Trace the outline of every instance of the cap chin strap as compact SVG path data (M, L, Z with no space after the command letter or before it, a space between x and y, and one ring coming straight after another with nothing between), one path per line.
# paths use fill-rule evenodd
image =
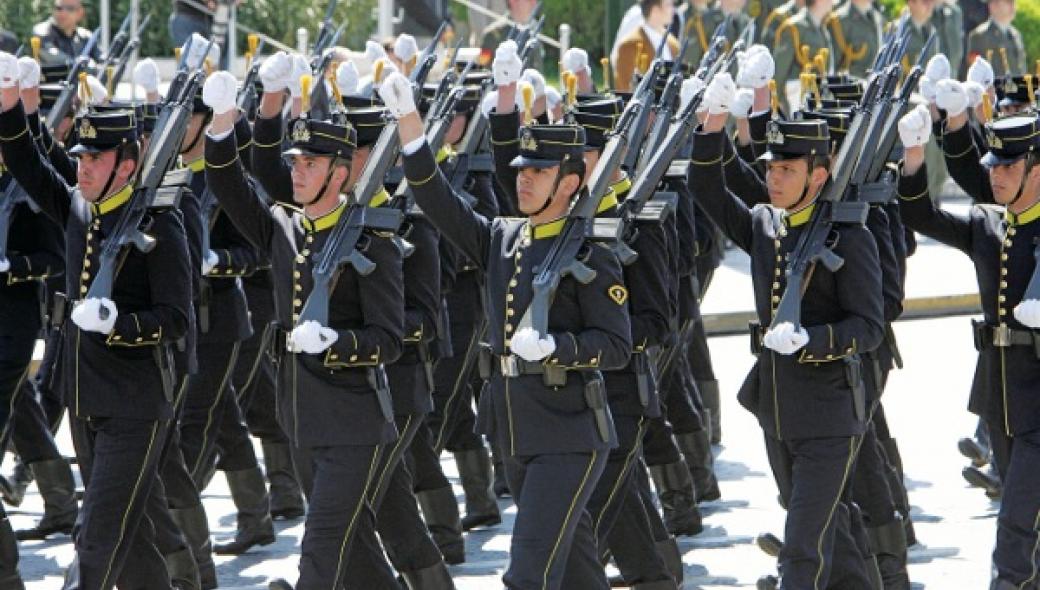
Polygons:
M314 197L310 201L303 204L305 207L313 205L323 197L331 180L331 177L335 170L337 164L340 160L340 157L333 156L331 161L323 183L321 187Z
M807 160L808 168L807 176L801 193L798 200L795 205L796 210L801 208L800 206L805 200L808 194L809 188L810 188L811 176L815 166L815 155L810 155Z
M1026 165L1021 182L1015 197L1006 207L1010 207L1014 205L1023 197L1024 190L1028 175L1032 169L1036 164L1034 157L1034 153L1030 152L1026 158Z
M108 192L114 180L118 167L123 159L123 151L117 147L116 152L115 161L111 171L107 180L100 193L100 197L99 201L108 196Z
M566 154L561 162L550 192L544 203L538 210L528 216L531 217L536 216L548 209L552 202L559 185L563 177L563 165L568 161L570 156Z

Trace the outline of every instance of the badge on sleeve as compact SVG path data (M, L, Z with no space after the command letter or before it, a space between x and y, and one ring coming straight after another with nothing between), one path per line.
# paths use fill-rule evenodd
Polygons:
M628 291L623 285L615 284L608 288L608 294L615 303L622 306L628 299Z

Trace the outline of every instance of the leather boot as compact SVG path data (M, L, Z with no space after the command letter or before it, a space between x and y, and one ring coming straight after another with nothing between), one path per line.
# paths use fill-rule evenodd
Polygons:
M30 469L23 463L19 460L15 465L10 477L6 477L0 476L0 495L6 503L14 507L19 507L23 501L28 487L33 481L33 475Z
M296 478L289 445L288 443L263 441L262 446L267 478L270 491L270 514L273 519L295 520L305 515L305 505L302 493Z
M717 380L697 380L696 385L701 395L702 402L709 414L710 434L710 444L716 445L721 443L721 415L719 386Z
M407 586L408 590L455 590L455 586L446 565L442 562L436 563L436 565L419 570L410 572L400 572Z
M994 474L985 472L973 466L969 466L962 469L962 475L967 482L974 487L981 488L990 499L999 499L1002 494L1002 483L998 477Z
M1017 590L1019 587L1019 585L1012 583L1000 578L994 578L991 583L989 590Z
M75 497L75 484L70 466L63 458L32 463L30 467L37 483L37 487L44 501L44 515L34 528L16 531L17 540L43 540L53 533L71 534L73 526L78 515L78 507Z
M702 518L696 503L696 497L689 469L684 461L650 466L649 470L657 491L663 510L663 519L670 534L677 536L698 534L703 531Z
M269 545L275 541L275 533L270 512L270 501L264 479L258 466L248 469L224 472L238 513L238 527L234 541L216 545L213 552L219 555L241 555L254 546Z
M454 493L451 486L441 488L418 492L416 496L432 538L440 550L446 563L453 565L465 562L465 548L458 508Z
M664 562L667 569L672 576L676 584L681 587L684 579L684 565L682 559L682 555L674 536L669 539L655 542L655 549Z
M907 545L904 526L901 517L897 514L895 519L888 523L877 527L866 527L871 552L876 556L878 569L884 590L910 590L911 586L907 570Z
M497 525L501 523L501 516L492 487L493 471L490 456L484 447L478 449L456 452L454 455L465 497L466 516L462 518L462 528L465 532L478 527Z
M292 585L287 581L280 578L271 580L268 584L268 590L294 590Z
M721 498L721 494L713 468L714 462L708 430L701 430L688 433L674 435L676 442L690 470L697 496L696 502L714 501Z
M783 546L783 542L773 534L768 532L758 534L755 540L756 544L763 552L772 557L777 557Z
M188 543L197 566L202 590L212 590L217 588L217 578L212 555L212 545L209 532L207 515L203 506L200 504L194 507L183 509L170 509L170 516L180 528Z
M756 590L777 590L779 587L779 581L776 576L766 575L759 578L756 583Z
M974 438L965 437L958 440L958 450L963 456L971 460L972 464L977 468L985 467L989 462L989 449L985 448Z
M24 590L24 585L18 570L19 556L17 542L9 520L3 517L0 521L0 590Z
M175 590L201 590L201 582L197 565L189 547L165 556L164 558L172 585Z

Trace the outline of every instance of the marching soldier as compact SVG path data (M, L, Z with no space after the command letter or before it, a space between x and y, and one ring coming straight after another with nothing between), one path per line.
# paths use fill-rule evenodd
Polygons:
M978 56L984 57L992 64L996 78L1002 78L1025 75L1028 71L1027 56L1022 36L1018 29L1012 24L1016 14L1016 0L988 0L989 19L970 32L967 39L967 49L968 61L972 62Z
M884 17L871 0L851 0L841 5L827 18L826 23L831 35L836 52L835 58L837 71L846 72L857 78L865 78L877 55L880 47L884 28Z
M1037 552L1038 532L1035 523L1040 510L1040 486L1035 469L1040 428L1040 403L1034 392L1040 369L1035 343L1036 331L1040 326L1040 300L1026 288L1036 274L1035 242L1040 236L1040 172L1036 162L1040 146L1040 122L1034 114L1007 117L985 125L988 150L981 163L988 168L995 205L973 205L967 217L938 209L928 197L923 147L932 129L928 112L920 107L900 120L899 131L906 150L898 189L903 219L909 227L964 252L973 259L978 277L984 320L973 325L979 360L968 409L986 421L994 453L1004 487L993 559L995 574L990 589L1003 590L1027 587L1035 581L1040 562Z
M81 472L87 485L76 536L77 557L67 577L66 588L111 588L129 561L148 587L169 588L169 577L149 526L138 528L156 476L158 461L172 414L174 370L171 360L173 344L189 330L191 313L191 276L184 229L179 213L172 209L153 209L146 214L155 246L148 254L130 247L114 282L113 299L86 299L74 308L65 344L66 393ZM140 156L133 113L87 114L78 119L79 142L71 151L80 157L77 188L70 188L45 162L33 144L15 84L8 82L0 93L0 146L13 175L48 216L64 225L67 257L66 288L80 298L84 297L98 271L100 251L134 194L132 181ZM0 78L11 81L17 74L17 62L9 55L0 55Z
M829 55L834 55L831 37L824 24L833 6L833 0L806 0L805 6L783 21L777 30L773 44L773 53L775 64L775 77L778 86L782 89L781 100L786 102L788 112L795 107L797 97L801 90L799 78L807 66L811 66L814 58L822 49L826 49Z
M618 43L617 58L614 64L614 90L626 92L631 90L633 74L638 73L642 74L654 57L666 34L668 39L663 46L663 53L660 57L665 60L673 60L678 56L680 49L678 40L668 32L668 27L672 22L674 11L673 0L640 0L639 5L643 18L641 25L633 30Z
M725 37L728 43L732 44L744 29L750 19L743 11L746 0L720 0L717 5L709 6L707 2L695 1L691 0L685 7L683 15L684 21L683 38L690 38L690 44L686 54L686 60L694 71L707 51L713 34L720 23L729 18L725 31Z
M932 32L940 33L935 28L936 22L934 18L936 0L907 0L906 13L909 17L908 25L909 31L909 40L902 64L904 71L908 72L919 59L920 54ZM940 42L933 45L930 55L926 56L925 62L936 55L942 53L940 49ZM898 21L891 21L888 26L895 26ZM948 69L952 71L952 67Z

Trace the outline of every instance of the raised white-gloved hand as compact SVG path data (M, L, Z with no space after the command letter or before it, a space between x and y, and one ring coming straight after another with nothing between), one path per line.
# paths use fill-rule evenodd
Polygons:
M975 82L983 86L984 89L993 86L995 75L991 64L983 56L978 56L969 68L967 72L967 81Z
M546 83L544 78L541 73L534 69L528 68L522 73L520 80L528 82L532 87L534 91L534 96L532 97L536 100L544 96L546 91Z
M518 48L516 42L512 40L508 40L501 43L496 50L494 59L492 63L492 68L495 84L497 86L504 86L518 81L522 73L523 65L518 54Z
M510 350L516 355L526 361L533 362L543 360L554 352L556 347L555 340L550 333L543 338L534 328L525 327L518 330L510 340Z
M105 86L99 79L92 75L87 75L86 80L90 93L90 97L89 104L94 106L102 104L108 99L108 94Z
M261 64L258 71L258 75L261 81L264 91L272 93L282 91L287 87L293 66L292 60L286 52L282 51L278 51L265 59Z
M787 322L783 322L765 333L763 337L763 346L783 355L790 355L804 347L809 342L809 337L804 328L800 328L796 331L793 324Z
M338 66L336 73L336 84L341 95L346 96L356 94L359 84L359 73L355 64L351 61L345 61Z
M147 93L158 92L160 81L160 75L158 67L155 61L150 58L145 58L138 62L133 71L133 83L142 87Z
M930 137L932 126L931 116L928 108L924 105L918 105L899 120L898 127L900 138L905 148L917 147L926 144Z
M589 66L588 54L584 49L576 47L571 47L562 55L561 62L564 70L569 71L576 74L583 71L588 72L591 76L591 70Z
M6 272L10 270L10 261L6 258L0 258L0 273Z
M19 70L18 59L11 54L6 52L0 52L0 88L10 88L14 86L18 83L19 75Z
M704 103L707 108L709 113L714 115L726 113L730 111L733 100L736 94L736 86L731 76L728 72L721 72L715 76L705 91L704 99Z
M546 103L547 109L551 110L560 105L563 99L561 94L554 86L547 86L545 89Z
M982 103L983 97L986 91L984 86L977 82L971 81L970 80L962 83L962 85L968 97L968 107L975 108Z
M1014 317L1022 324L1032 329L1036 329L1040 328L1040 300L1034 299L1024 299L1013 310Z
M118 311L114 302L106 298L89 298L76 305L71 314L71 319L81 330L86 331L107 334L113 330L118 315ZM103 314L107 317L102 318L103 312L108 312Z
M738 70L743 67L743 65L749 57L761 52L769 53L772 51L768 47L762 44L754 44L745 51L741 51L737 53Z
M407 64L417 55L419 51L416 40L411 34L401 34L394 43L394 53L401 62Z
M935 102L937 107L946 111L949 116L957 116L963 113L967 109L969 102L969 97L962 83L953 79L940 80L936 85L936 93Z
M204 258L202 265L202 275L208 275L219 262L219 257L214 251L208 250Z
M307 58L299 54L295 54L291 56L291 70L286 84L293 99L302 97L302 89L301 78L302 76L311 74L311 68Z
M196 68L204 66L208 58L211 67L218 67L220 59L220 48L218 43L213 43L207 54L207 47L210 41L198 33L193 33L190 39L185 42L181 49L181 54L184 58L184 52L190 41L190 47L185 62L189 68Z
M928 61L923 75L936 83L940 81L951 77L951 66L947 56L941 53L937 53Z
M238 91L236 78L230 73L226 71L216 71L204 81L202 96L203 102L213 110L215 114L223 114L236 108Z
M775 73L775 62L769 51L756 50L748 52L738 71L736 82L739 86L755 89L765 86ZM753 47L764 47L759 44Z
M731 105L731 114L737 118L746 118L749 116L755 100L754 90L747 88L740 88L733 99Z
M31 57L23 57L18 60L19 76L19 85L22 90L39 86L41 74L40 64Z
M290 334L288 346L290 352L314 354L318 354L325 351L337 341L338 335L334 329L328 328L313 320L307 321L293 329Z
M704 80L694 76L684 80L680 88L680 110L684 111L689 104L693 99L697 93L701 91L705 86Z
M379 86L377 90L384 104L395 117L399 118L416 111L413 88L409 80L401 72L394 71L387 76Z
M373 64L378 60L387 58L387 54L382 45L375 41L370 40L366 42L366 46L364 56Z

